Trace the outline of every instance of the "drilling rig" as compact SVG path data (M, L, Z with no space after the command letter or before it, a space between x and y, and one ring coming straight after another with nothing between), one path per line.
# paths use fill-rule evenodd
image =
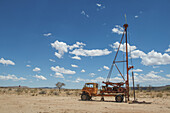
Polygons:
M128 38L127 31L128 25L127 23L123 25L124 29L124 31L122 35L121 39L119 43L119 45L112 64L106 80L106 81L101 82L104 84L98 94L98 84L96 83L85 83L85 84L82 90L81 96L81 100L85 101L86 100L91 100L93 96L94 97L97 96L101 96L101 100L104 101L104 97L107 96L114 96L117 103L118 102L123 102L125 98L125 102L129 101L129 71L135 67L133 65L129 66L128 49ZM114 83L109 81L111 76L112 70L113 72L113 70L114 65L123 79L123 82ZM124 54L125 60L124 57L122 61L118 61L116 60L122 43L123 39L125 40L125 56ZM120 70L118 67L117 63L123 63L123 71L126 66L126 73L127 74L123 75ZM133 71L130 72L132 72L133 89L134 97L134 101L135 99L135 95L134 82L134 78ZM125 63L125 66L124 65Z

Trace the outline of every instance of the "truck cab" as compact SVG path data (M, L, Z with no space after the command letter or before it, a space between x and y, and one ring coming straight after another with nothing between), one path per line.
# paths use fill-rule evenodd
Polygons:
M84 100L90 100L92 96L95 96L97 94L98 90L98 84L96 83L85 83L85 84L82 90L81 99Z

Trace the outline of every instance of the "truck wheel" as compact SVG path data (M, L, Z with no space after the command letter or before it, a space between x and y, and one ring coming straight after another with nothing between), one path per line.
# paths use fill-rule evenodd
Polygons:
M82 94L81 96L81 100L85 101L85 100L89 99L88 98L86 94Z
M91 100L92 97L88 95L87 96L87 100Z
M122 102L123 100L123 96L121 95L116 95L115 99L117 103L118 102Z

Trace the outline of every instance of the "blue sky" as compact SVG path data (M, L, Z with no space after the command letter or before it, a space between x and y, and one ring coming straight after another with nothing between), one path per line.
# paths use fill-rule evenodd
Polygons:
M111 65L115 55L118 44L122 35L122 28L125 23L124 13L127 15L127 21L129 25L128 30L128 35L130 39L130 45L133 61L136 84L138 83L143 86L151 85L155 86L164 85L168 85L170 82L170 32L168 32L170 24L170 1L166 0L144 0L140 1L134 0L83 0L31 0L26 1L20 0L15 1L9 0L0 0L0 12L1 16L0 21L0 52L0 86L17 86L19 85L33 87L54 87L57 82L63 82L66 84L66 88L81 88L85 82L96 82L101 84L101 81L105 80L108 74ZM110 81L115 82L123 81L121 77L114 68ZM117 60L121 59L123 48L123 44ZM119 66L122 71L121 64Z

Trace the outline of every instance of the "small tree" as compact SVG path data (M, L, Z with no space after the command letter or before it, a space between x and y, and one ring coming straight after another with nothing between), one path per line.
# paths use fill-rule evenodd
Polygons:
M56 86L59 90L60 92L61 87L64 86L65 86L65 84L61 82L58 82L56 85Z

